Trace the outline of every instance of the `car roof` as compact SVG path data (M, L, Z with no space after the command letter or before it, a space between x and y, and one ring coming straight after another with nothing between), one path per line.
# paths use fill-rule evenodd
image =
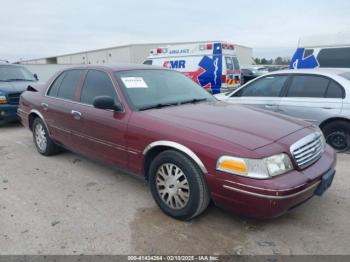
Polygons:
M150 65L136 64L107 64L105 65L86 65L74 66L67 68L63 70L62 71L74 69L100 69L108 71L122 71L133 70L152 69L160 69L167 70L164 68Z

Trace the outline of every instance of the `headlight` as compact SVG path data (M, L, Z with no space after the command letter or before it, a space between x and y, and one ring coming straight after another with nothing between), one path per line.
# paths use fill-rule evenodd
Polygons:
M293 169L289 156L283 153L262 159L254 159L240 158L228 156L221 156L217 162L217 170L237 175L245 176L251 178L261 179L265 179L280 175L285 173Z
M6 96L2 96L1 94L0 99L0 104L7 104L7 101Z

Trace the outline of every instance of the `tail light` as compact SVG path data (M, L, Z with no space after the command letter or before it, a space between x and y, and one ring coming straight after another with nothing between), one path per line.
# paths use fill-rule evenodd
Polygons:
M213 46L211 46L213 45L209 43L208 45L207 43L207 49L210 50L211 50Z
M159 54L163 51L162 50L161 48L157 48L157 54Z
M221 81L222 83L226 83L226 75L222 75L221 77Z

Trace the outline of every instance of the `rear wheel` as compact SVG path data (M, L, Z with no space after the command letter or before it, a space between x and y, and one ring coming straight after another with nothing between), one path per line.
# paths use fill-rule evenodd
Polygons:
M345 121L335 121L328 124L322 129L327 142L332 147L339 152L341 152L346 151L350 149L350 123Z
M202 213L208 206L210 199L207 186L203 174L194 162L182 153L173 150L169 150L161 153L154 159L150 166L149 177L150 188L154 199L163 212L172 217L183 220L188 220Z
M53 142L49 136L48 131L44 123L40 118L36 118L34 121L32 128L34 142L39 153L43 155L48 156L53 155L59 152L59 147Z

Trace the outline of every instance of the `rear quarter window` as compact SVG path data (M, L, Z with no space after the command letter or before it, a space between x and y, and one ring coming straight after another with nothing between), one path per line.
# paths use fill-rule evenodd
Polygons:
M327 90L325 98L344 98L345 96L343 87L341 86L337 83L331 80Z

